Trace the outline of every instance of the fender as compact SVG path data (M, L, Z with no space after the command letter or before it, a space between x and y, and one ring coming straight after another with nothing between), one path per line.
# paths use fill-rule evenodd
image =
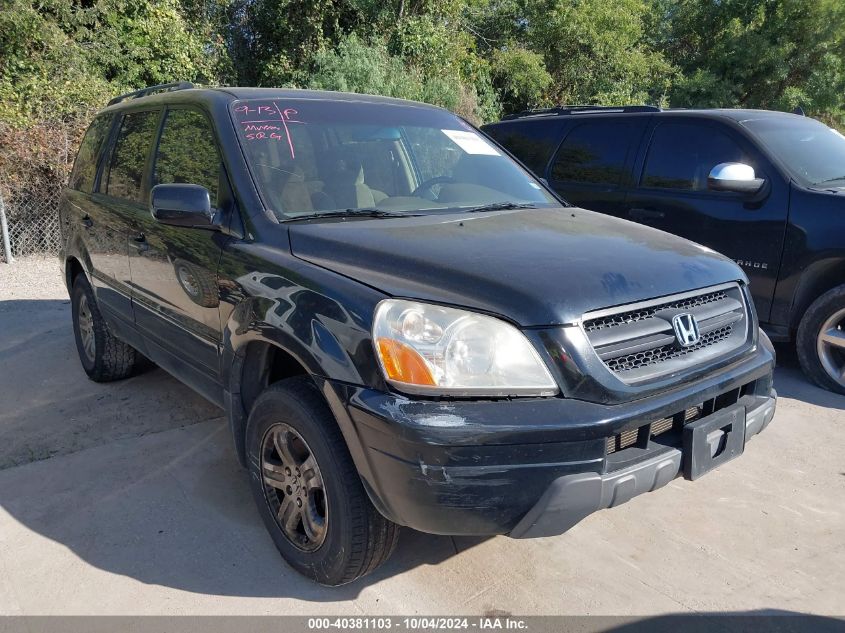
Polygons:
M68 236L67 243L62 253L63 260L63 268L65 283L69 293L73 281L70 275L73 260L77 262L90 283L91 277L92 263L89 255L78 233L74 232Z
M845 284L845 253L836 253L831 256L815 261L804 268L793 293L790 307L789 318L790 327L794 330L798 325L806 310L813 301L826 292L838 286Z
M345 408L346 391L341 386L345 384L364 385L373 382L358 372L362 347L372 350L369 331L361 328L354 319L340 319L341 313L325 309L327 297L320 295L324 301L316 301L312 291L299 287L294 291L281 294L297 295L292 302L286 302L283 297L249 297L237 304L232 312L224 330L222 358L225 406L238 458L242 465L246 466L245 440L249 401L258 394L245 394L244 375L251 371L248 364L254 361L265 367L267 358L249 358L250 345L258 343L261 350L278 349L310 376L322 393L336 420L355 464L374 503L380 503L371 491L374 480L371 466L362 447L358 434ZM262 387L266 376L245 377L259 382ZM349 350L351 340L359 342Z

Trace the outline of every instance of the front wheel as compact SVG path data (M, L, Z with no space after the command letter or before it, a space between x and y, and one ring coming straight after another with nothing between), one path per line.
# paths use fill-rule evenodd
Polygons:
M331 411L311 380L303 377L294 377L272 385L258 398L249 417L247 428L247 446L251 488L263 520L283 558L297 571L323 585L336 586L350 582L372 571L388 559L398 541L398 526L387 520L374 508L365 491Z
M821 387L836 392L845 394L845 286L840 286L829 291L814 301L806 311L799 326L797 338L797 350L799 361L805 374Z

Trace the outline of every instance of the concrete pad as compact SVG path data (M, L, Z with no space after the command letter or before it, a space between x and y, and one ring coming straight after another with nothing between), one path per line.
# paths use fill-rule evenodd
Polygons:
M781 397L775 419L765 432L749 441L744 455L695 482L680 480L619 507L593 515L562 536L528 541L437 537L404 530L394 557L373 575L338 590L319 587L290 570L279 556L255 511L244 471L237 465L223 414L159 369L107 386L89 382L79 366L71 334L69 309L59 290L4 301L0 283L0 614L326 615L427 614L604 614L649 615L703 612L793 612L841 616L845 569L845 464L840 456L845 432L845 398L808 385L787 353L775 379Z
M225 422L215 420L95 447L0 471L0 567L6 571L0 584L0 607L3 613L52 614L188 614L431 613L650 614L698 611L782 609L823 614L840 613L841 588L845 585L845 547L842 542L845 481L835 447L843 431L843 413L783 397L777 417L766 432L749 442L745 455L696 482L677 480L662 490L588 518L564 536L536 540L454 539L404 532L396 556L373 576L341 589L320 588L290 571L278 556L255 511L244 474L234 459ZM779 382L790 390L801 377L779 371Z

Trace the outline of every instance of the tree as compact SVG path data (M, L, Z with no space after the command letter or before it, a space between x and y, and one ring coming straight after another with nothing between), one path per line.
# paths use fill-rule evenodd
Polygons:
M545 99L545 95L553 80L545 67L541 54L521 48L495 49L492 54L492 66L493 84L500 97L505 112L516 112L541 105Z
M313 69L306 86L313 89L346 91L389 96L427 102L447 108L477 122L482 119L477 96L471 87L466 85L457 74L446 72L429 73L422 67L410 65L400 56L390 54L387 45L377 42L368 44L353 33L339 43L335 50L322 50L315 55Z
M124 91L177 80L214 81L216 77L214 47L189 29L174 0L105 0L92 4L81 5L71 0L48 0L38 3L27 0L6 0L10 8L0 11L0 110L3 120L21 125L33 120L69 118L103 104L107 97Z
M672 103L679 106L722 107L740 106L788 110L801 106L810 113L842 117L845 88L845 5L839 0L817 0L809 3L802 0L753 1L747 0L683 0L668 3L664 0L657 6L664 28L657 43L683 72L669 93Z
M552 99L555 103L615 105L629 103L655 103L663 101L676 71L662 54L649 46L645 34L645 23L648 7L643 0L617 0L611 3L604 0L523 0L521 12L525 19L524 37L530 48L543 54L546 67L553 78Z

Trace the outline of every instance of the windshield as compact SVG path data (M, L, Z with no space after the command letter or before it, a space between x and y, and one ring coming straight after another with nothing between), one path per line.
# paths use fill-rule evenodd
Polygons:
M516 204L547 207L558 204L535 179L465 122L446 111L419 106L305 99L260 99L237 101L230 106L244 153L264 203L282 221L325 213L335 215L352 210L376 210L400 213L416 213L492 205Z
M754 120L744 121L743 125L749 129L768 149L782 161L794 176L810 185L831 184L845 184L845 138L842 134L811 118L799 117L772 117Z

